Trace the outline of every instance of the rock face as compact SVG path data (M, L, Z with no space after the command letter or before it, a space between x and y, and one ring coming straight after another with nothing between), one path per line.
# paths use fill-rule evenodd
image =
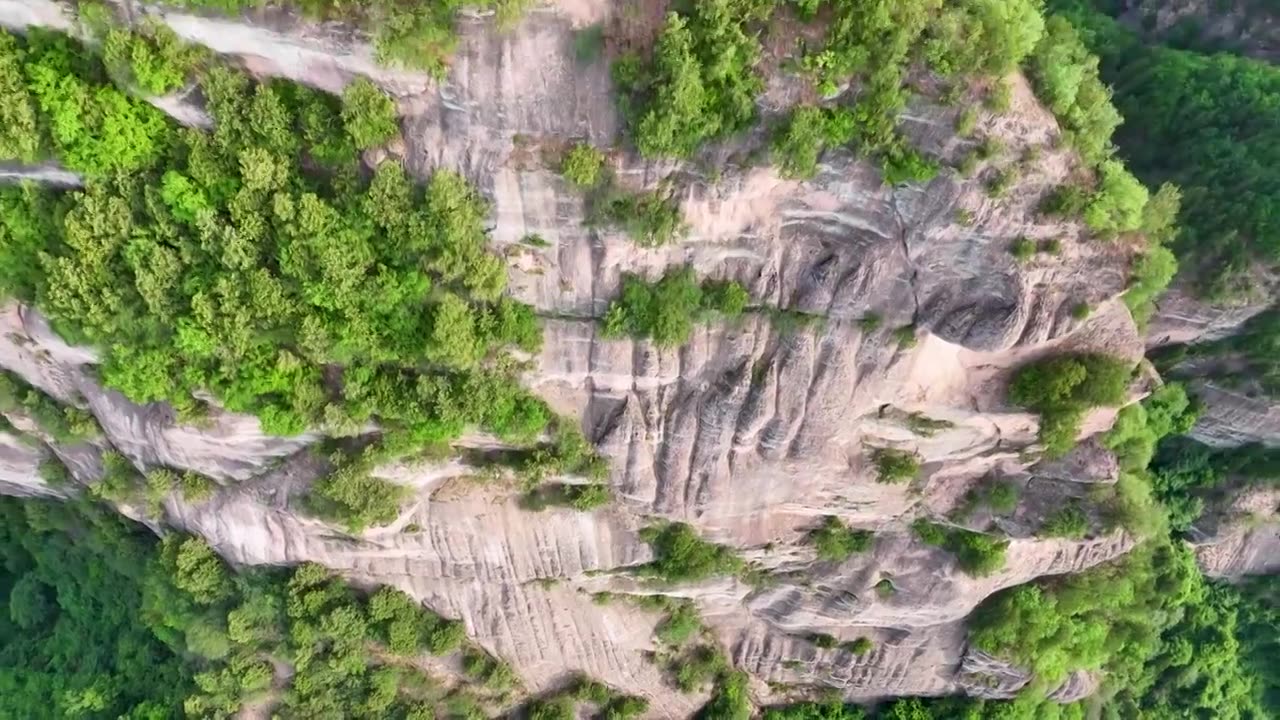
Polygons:
M1040 159L1002 200L988 197L980 182L945 172L928 184L886 188L876 168L843 152L829 153L814 179L798 183L744 161L757 138L737 139L714 151L727 160L719 177L614 151L610 160L621 183L639 188L672 182L690 227L684 242L642 250L621 234L583 227L583 198L540 158L577 138L608 146L621 140L604 61L585 65L572 58L573 24L606 17L611 4L581 0L532 11L516 29L501 34L486 17L464 17L460 50L447 81L376 68L368 47L335 30L278 17L231 21L170 12L162 16L176 32L241 62L247 69L337 91L356 74L366 74L400 98L404 145L386 149L422 177L441 166L460 170L492 200L493 247L510 259L511 292L546 315L544 350L525 381L560 411L574 414L612 464L613 506L593 513L522 510L510 491L469 482L472 469L458 462L385 467L381 474L414 488L414 500L393 524L354 537L305 516L297 495L324 468L305 449L316 437L267 438L254 419L216 413L208 427L182 426L167 406L138 406L95 382L92 352L66 345L29 308L9 307L0 318L0 364L66 402L88 407L106 433L99 445L55 449L82 483L97 477L97 452L109 443L144 469L161 465L204 472L223 486L211 500L194 506L172 497L163 508L166 522L204 537L229 560L242 564L320 562L359 581L395 584L445 615L462 618L474 640L517 667L529 690L548 689L577 671L651 700L653 717L688 717L706 698L675 691L651 657L656 616L625 603L594 604L591 593L664 593L691 598L763 702L786 698L786 686L828 686L853 699L962 692L1008 698L1031 678L967 648L962 619L991 593L1038 577L1079 571L1125 554L1133 539L1118 534L1081 541L1014 539L1004 569L984 579L965 576L949 553L920 543L907 529L912 519L952 507L970 486L990 474L1049 484L1110 482L1115 476L1114 456L1092 444L1088 455L1030 470L1037 418L1003 403L1009 372L1028 359L1062 351L1097 351L1137 359L1144 344L1118 297L1127 280L1128 249L1117 243L1083 243L1079 226L1046 221L1034 211L1044 193L1068 176L1072 158L1048 145L1058 129L1023 83L1014 83L1014 111L982 122L1017 157L1028 147L1042 147ZM686 263L703 276L739 279L757 302L823 316L820 325L790 330L757 312L734 324L701 327L681 349L600 338L595 322L628 272L654 276ZM658 589L616 572L652 559L636 531L655 517L688 521L705 537L737 548L777 580L761 589L733 579ZM878 533L874 549L842 563L819 562L804 536L827 514ZM951 137L955 111L919 104L904 118L905 130L931 154L954 160L972 143ZM1 437L0 491L54 493L36 477L41 450ZM871 450L883 447L909 449L923 458L921 478L904 486L876 483ZM60 6L47 0L0 1L0 21L13 26L67 23ZM1062 253L1018 265L1008 247L1015 238L1061 239ZM868 655L815 647L809 638L818 633L875 641ZM1075 677L1057 692L1065 701L1088 694L1097 678ZM908 419L921 416L944 422L945 428L922 435ZM891 332L911 325L920 341L902 348ZM1114 414L1103 413L1088 422L1090 433L1105 430ZM541 250L518 243L529 232L549 241ZM1080 301L1095 309L1084 322L1071 316Z

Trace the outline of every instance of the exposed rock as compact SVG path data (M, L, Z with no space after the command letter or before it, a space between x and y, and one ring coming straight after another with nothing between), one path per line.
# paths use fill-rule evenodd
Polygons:
M576 414L613 464L614 507L594 513L523 511L508 493L467 492L460 464L384 467L382 473L413 488L414 500L393 524L353 537L304 515L297 495L324 467L303 450L315 437L264 437L255 419L215 411L208 427L184 426L165 405L138 406L96 383L91 352L63 344L34 312L11 308L1 316L0 364L66 402L88 405L113 445L139 465L195 469L226 484L210 501L195 506L172 497L164 508L169 523L202 536L237 564L320 562L361 581L393 583L448 616L460 617L479 644L512 662L532 691L544 690L578 670L651 700L653 717L689 716L705 698L676 692L649 658L655 616L621 604L595 606L590 591L655 592L624 574L604 574L652 559L636 532L652 516L686 520L711 539L734 546L777 575L778 584L760 590L733 579L662 590L693 599L738 666L764 681L829 685L850 699L982 691L966 677L978 672L965 649L962 619L991 592L1042 576L1079 571L1126 553L1133 540L1121 534L1084 541L1013 539L1005 569L983 579L960 573L949 553L917 542L906 528L918 512L954 502L974 480L994 471L1023 474L1038 431L1035 416L1004 404L1005 387L1013 368L1048 353L1098 351L1137 360L1143 342L1117 295L1126 287L1129 250L1121 243L1084 243L1079 225L1048 220L1035 211L1043 194L1070 175L1071 157L1047 144L1058 129L1021 80L1014 84L1014 112L984 122L1013 149L1043 145L1043 155L1005 199L990 199L979 182L944 172L930 183L886 188L876 167L845 152L830 152L812 181L785 181L770 169L731 164L720 178L614 151L611 160L621 183L638 188L673 180L691 231L684 243L641 249L619 233L585 228L581 194L541 162L542 153L581 137L606 146L619 138L606 64L572 60L572 28L595 17L600 5L579 0L573 13L535 12L505 35L480 16L463 19L461 45L447 81L375 67L370 48L333 28L288 18L266 18L271 27L173 12L161 15L181 36L234 56L250 70L337 91L355 74L366 74L401 98L405 163L421 177L440 167L460 169L492 199L493 246L503 252L532 232L551 243L547 249L522 248L510 260L511 292L547 315L544 350L526 381L560 411ZM595 323L627 272L653 275L688 262L702 275L739 279L759 303L822 315L821 326L790 332L754 312L736 324L701 327L681 349L599 338ZM803 535L827 514L881 532L875 550L838 564L815 564ZM957 155L971 142L950 137L954 111L917 101L904 125L918 143L942 157ZM923 462L920 478L903 486L875 482L872 447L911 449ZM1113 470L1096 451L1034 471L1075 481L1102 482ZM0 479L37 493L35 455L0 445ZM0 0L0 16L13 24L64 22L55 2ZM1061 239L1062 254L1018 265L1008 245L1020 237ZM926 437L880 416L885 405L950 422ZM875 641L871 654L816 649L806 638L816 632ZM914 348L899 348L891 332L912 324L921 338ZM1104 431L1113 411L1091 415L1085 433ZM1083 300L1096 309L1086 321L1073 319L1071 309ZM859 321L873 314L882 319L875 332ZM873 589L890 577L893 593Z

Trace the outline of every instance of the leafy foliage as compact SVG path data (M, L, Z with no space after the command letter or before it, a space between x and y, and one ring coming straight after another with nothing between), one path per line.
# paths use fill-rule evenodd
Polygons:
M876 476L877 482L886 483L896 483L907 482L916 478L920 469L920 458L912 452L888 448L875 448L872 453L872 461L876 468Z
M849 528L838 518L830 515L825 517L822 525L810 533L809 539L815 545L819 559L830 561L843 561L856 552L863 552L870 548L874 535L869 531Z
M167 25L153 18L148 18L132 32L123 28L112 28L106 35L102 48L104 62L111 75L124 85L135 87L147 95L162 95L183 87L189 76L202 59L202 53L193 46L185 45Z
M180 717L184 696L193 690L190 662L179 649L168 646L151 633L144 611L143 582L155 542L145 529L131 525L105 508L0 497L0 715L45 720L73 717Z
M66 406L11 372L0 369L0 413L15 413L25 415L35 422L41 431L57 442L70 443L84 440L98 436L100 432L96 419L86 410L72 406Z
M1082 36L1101 57L1102 77L1116 87L1115 102L1126 119L1114 138L1131 169L1150 186L1169 181L1182 187L1184 203L1179 218L1183 231L1172 247L1185 267L1199 280L1198 287L1208 298L1227 299L1247 292L1251 257L1273 262L1280 256L1275 227L1280 186L1280 142L1280 121L1270 110L1280 98L1280 69L1269 63L1226 53L1204 53L1146 45L1129 29L1076 0L1055 0L1055 9L1085 31Z
M927 544L943 548L955 555L958 566L967 574L980 577L988 575L1003 568L1008 541L997 537L956 527L949 527L930 522L922 518L913 523L912 528L916 535Z
M71 340L101 347L103 381L138 402L168 401L183 415L198 411L197 391L210 391L231 411L256 413L267 432L290 436L313 426L346 436L375 423L401 452L454 437L472 424L526 443L545 429L552 413L511 379L513 363L501 360L505 347L536 351L542 338L531 308L504 297L504 263L486 250L485 205L459 175L438 171L424 188L415 186L397 163L382 163L366 181L356 174L356 151L396 133L393 102L365 80L350 84L342 101L283 82L260 86L229 70L212 68L200 80L217 127L211 132L175 129L161 116L103 84L104 72L94 59L64 37L32 32L20 60L59 157L72 167L98 172L130 168L135 174L100 176L81 191L59 196L17 188L4 191L4 259L18 269L3 272L4 290L34 301ZM356 528L393 517L394 487L370 479L365 467L352 465L319 485L318 496ZM119 111L119 118L93 111L98 100ZM173 144L177 150L161 164L160 148ZM110 126L109 138L94 134Z
M605 157L603 153L589 144L580 143L575 145L565 154L560 169L563 176L572 183L581 187L593 187L601 180Z
M1101 355L1061 355L1047 358L1024 365L1016 372L1010 387L1009 401L1037 412L1041 418L1040 438L1049 456L1062 456L1074 446L1083 413L1091 408L1118 405L1123 403L1132 370L1131 363Z
M668 271L661 279L652 284L635 275L624 275L620 296L611 303L603 319L603 332L606 337L616 338L627 336L653 339L658 345L671 346L682 345L687 341L695 323L718 317L737 317L743 312L749 299L745 287L734 281L709 281L697 282L692 268L686 266Z
M688 157L703 141L745 130L755 118L755 97L763 88L763 82L753 69L759 57L759 43L746 27L750 21L766 17L771 4L762 0L710 0L689 5L687 14L669 13L649 63L642 63L631 57L619 61L614 68L614 82L625 97L622 108L631 126L637 148L647 157L666 155Z
M640 571L642 575L668 582L696 581L719 575L734 575L744 568L742 560L730 548L705 541L699 537L692 527L684 523L669 523L664 525L653 525L642 530L639 537L652 548L655 558Z
M395 102L366 78L361 77L349 84L343 91L341 117L346 131L358 149L367 149L384 143L397 135L399 131Z

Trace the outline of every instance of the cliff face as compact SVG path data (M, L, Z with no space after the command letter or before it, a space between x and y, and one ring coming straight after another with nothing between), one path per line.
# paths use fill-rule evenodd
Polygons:
M524 380L559 411L573 414L611 462L615 504L594 513L523 510L511 488L477 482L475 469L458 460L383 467L378 473L413 488L413 500L393 524L354 537L306 516L296 494L325 469L308 448L318 437L264 437L255 419L217 413L205 427L183 426L166 406L137 406L95 382L93 353L64 344L30 308L9 307L0 318L0 364L64 401L87 406L105 430L103 441L55 450L82 484L99 476L101 451L111 445L143 469L162 465L202 472L222 484L212 500L192 505L172 496L164 505L164 521L205 538L228 559L241 564L319 562L360 581L395 584L446 616L460 617L476 642L510 662L535 692L580 671L651 700L653 717L688 716L706 699L674 690L653 660L655 615L626 603L593 604L592 593L663 593L692 599L763 702L784 698L789 686L826 685L853 699L958 692L1006 697L1030 680L1025 674L966 649L962 620L992 592L1042 576L1079 571L1126 553L1133 540L1119 533L1081 541L1034 539L1037 508L1091 483L1114 480L1114 459L1089 443L1070 462L1031 466L1037 419L1003 403L1010 369L1046 352L1096 351L1137 359L1145 344L1117 296L1126 285L1129 250L1120 244L1082 242L1079 226L1046 221L1034 211L1042 195L1065 178L1073 161L1050 144L1057 126L1019 81L1011 113L982 121L1015 158L1033 146L1042 151L1009 195L994 201L977 182L946 172L925 185L886 188L874 166L842 153L828 153L816 179L797 183L745 162L753 137L717 149L721 174L614 153L610 159L621 182L637 188L672 182L691 230L683 243L641 250L622 234L584 228L581 194L542 161L543 152L582 137L607 147L620 139L605 63L583 64L572 58L573 26L605 18L610 3L579 0L532 11L513 31L497 32L488 17L463 18L461 47L447 81L377 68L367 47L338 31L279 16L233 22L168 12L163 18L180 35L238 60L249 70L336 90L357 73L370 76L401 101L404 144L390 149L422 176L441 166L460 170L492 200L493 247L508 258L512 292L546 316L544 351ZM703 327L680 349L600 338L595 322L627 273L649 275L680 264L747 285L755 302L821 315L826 322L790 332L757 313L736 324ZM948 512L971 485L992 474L1027 486L1003 570L983 579L964 575L948 552L921 544L907 528L913 518ZM775 579L762 588L731 579L660 589L618 572L653 558L636 532L656 517L688 521L706 538L738 548ZM820 562L803 538L826 514L878 533L874 549L842 563ZM955 159L973 143L953 137L954 111L920 102L903 119L915 143L936 156ZM0 490L21 493L63 492L36 479L39 451L0 436ZM924 458L921 478L904 486L876 483L871 450L884 447L910 449ZM0 0L0 22L65 25L59 4ZM1020 237L1062 240L1062 253L1016 264L1008 245ZM816 633L876 642L866 656L813 645ZM1065 700L1087 694L1093 680L1075 676L1058 692ZM929 434L912 429L915 414L950 424ZM891 331L911 325L921 342L900 348ZM1086 423L1089 434L1107 429L1113 414L1100 412ZM765 111L791 91L777 79L765 100ZM1086 321L1073 319L1071 309L1082 301L1095 309ZM519 244L529 232L543 236L549 248ZM492 448L490 439L473 436L463 444ZM881 317L875 331L860 319ZM895 592L874 590L886 578Z

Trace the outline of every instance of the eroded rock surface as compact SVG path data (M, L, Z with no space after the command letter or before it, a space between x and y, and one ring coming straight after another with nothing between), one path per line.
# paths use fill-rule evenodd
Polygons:
M510 662L535 692L579 671L651 700L653 717L689 716L706 697L674 690L651 657L656 616L623 603L595 605L592 592L663 593L692 598L737 665L752 673L760 699L784 698L784 685L823 685L854 699L983 691L975 675L998 673L995 696L1007 697L1027 682L1025 673L980 662L966 646L962 620L984 597L1036 577L1079 571L1125 554L1133 539L1114 534L1081 541L1013 539L1005 569L981 580L964 575L947 552L921 544L907 529L914 517L944 513L972 484L994 471L1055 482L1105 483L1114 477L1114 458L1096 445L1088 456L1031 471L1037 418L1003 403L1011 369L1045 353L1094 350L1137 359L1144 343L1117 297L1127 282L1128 249L1118 243L1084 243L1079 226L1047 220L1034 211L1044 193L1067 177L1072 159L1049 145L1057 127L1021 81L1014 84L1014 112L982 122L1013 153L1042 146L1042 156L1005 198L991 199L978 181L946 172L927 184L886 188L876 167L842 152L829 153L814 179L798 183L746 162L749 137L715 150L734 159L717 178L674 163L649 163L619 149L609 159L621 183L638 188L671 181L691 228L683 243L643 250L620 233L583 226L583 198L541 159L576 138L611 146L620 136L605 63L581 64L571 55L573 26L601 17L610 5L583 1L534 11L514 31L496 32L489 17L464 17L460 50L446 81L375 67L369 47L337 29L274 16L252 23L166 11L162 18L184 38L210 46L254 71L337 91L355 74L367 74L401 99L404 142L379 153L400 158L421 177L442 166L460 170L492 200L493 246L509 258L512 293L547 315L544 350L525 381L560 411L575 414L612 463L613 507L592 513L523 511L511 491L468 482L471 469L457 462L381 468L383 475L414 488L414 500L393 524L354 536L305 516L298 495L324 468L306 449L315 437L267 438L253 419L216 412L207 427L182 425L167 406L137 406L95 381L93 353L59 341L36 312L12 306L0 318L0 364L64 401L87 407L100 421L107 441L143 469L163 465L202 472L223 485L211 500L195 506L171 497L163 509L168 523L203 536L231 561L247 564L317 561L362 581L394 584L464 624L477 642ZM683 263L705 276L740 280L758 303L821 315L825 322L797 331L782 328L761 311L732 324L701 327L681 349L600 338L596 323L626 272L655 276ZM733 579L659 589L617 572L652 559L637 531L654 517L688 521L709 539L736 547L777 579L763 589ZM818 563L804 537L826 514L879 533L875 548L843 563ZM972 142L951 137L955 111L918 102L903 123L916 142L941 158L957 158ZM0 481L7 492L49 492L34 473L42 452L5 439L0 446ZM870 452L879 446L912 450L924 460L920 478L903 486L877 483ZM58 3L0 1L0 18L11 25L66 23ZM1021 237L1061 239L1062 253L1016 264L1008 245ZM813 646L814 633L875 641L867 655ZM924 435L902 420L915 413L950 425ZM92 446L72 470L83 483L95 477ZM891 332L913 325L920 343L901 348ZM1115 413L1091 415L1086 432L1105 431ZM519 245L529 232L543 236L549 248ZM1071 316L1080 301L1095 309L1084 322ZM893 593L874 589L886 577Z

